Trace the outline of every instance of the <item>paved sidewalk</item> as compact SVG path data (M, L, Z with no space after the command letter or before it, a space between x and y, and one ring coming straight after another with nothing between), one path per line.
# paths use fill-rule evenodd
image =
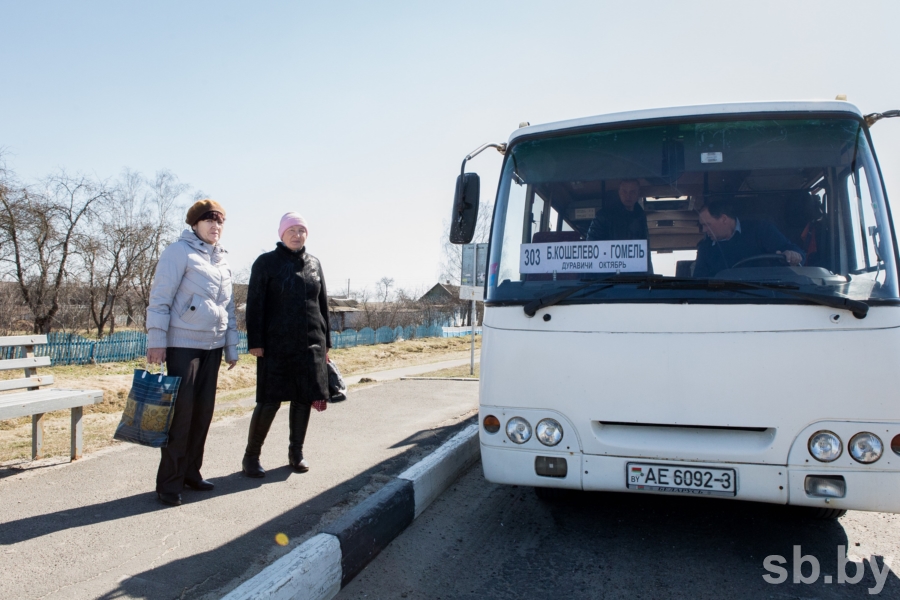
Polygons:
M469 357L462 359L456 359L421 365L412 366L378 372L358 374L344 378L347 385L352 385L359 382L363 378L368 378L378 381L396 380L405 377L417 375L470 364L471 360ZM480 358L477 352L475 358L475 364L479 363Z
M266 478L254 481L238 473L250 415L214 422L207 444L203 475L217 485L213 492L184 491L184 506L169 509L157 502L153 488L158 451L122 443L71 464L36 466L30 469L0 468L0 549L4 567L0 572L0 598L217 598L297 545L432 450L471 421L477 406L477 385L448 381L397 381L356 389L346 402L330 406L326 412L313 414L306 449L312 468L307 474L294 474L287 465L287 408L280 410L263 451L262 462L270 470ZM396 370L398 374L370 373L372 379L402 376L417 368L419 373L443 368L440 363ZM275 543L275 534L284 532L291 542L283 548Z
M404 367L395 369L356 374L351 376L343 377L347 386L358 384L362 378L367 378L379 383L393 381L412 376L470 364L471 358L455 359ZM255 398L252 394L244 398L223 403L217 403L216 409L220 410L236 406L251 407L255 406ZM477 365L480 360L479 351L474 358ZM355 394L356 390L351 390L350 395Z

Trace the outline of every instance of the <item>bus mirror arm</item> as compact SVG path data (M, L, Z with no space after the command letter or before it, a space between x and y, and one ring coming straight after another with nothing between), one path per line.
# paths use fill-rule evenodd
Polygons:
M480 146L468 154L464 159L462 165L462 173L464 173L465 165L467 161L473 158L488 148L494 147L501 155L505 154L507 147L506 143L497 144L493 143L487 143Z
M892 118L900 116L900 110L891 110L880 113L873 113L869 114L864 117L867 126L871 128L876 122L884 118Z
M456 244L469 244L473 237L478 214L480 190L480 181L477 174L465 172L466 162L489 147L493 147L503 154L506 149L506 144L493 144L489 143L481 146L467 155L462 162L461 173L457 179L450 228L450 242Z

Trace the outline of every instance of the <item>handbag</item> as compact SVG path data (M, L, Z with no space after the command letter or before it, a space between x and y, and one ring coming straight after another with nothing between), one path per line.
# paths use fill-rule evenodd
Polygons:
M114 439L156 448L162 448L168 445L169 430L171 425L177 393L182 377L167 376L164 370L155 376L145 369L135 369L133 381L120 422L115 431Z
M328 382L329 386L330 402L340 402L347 399L347 387L336 364L332 361L327 363L328 371Z

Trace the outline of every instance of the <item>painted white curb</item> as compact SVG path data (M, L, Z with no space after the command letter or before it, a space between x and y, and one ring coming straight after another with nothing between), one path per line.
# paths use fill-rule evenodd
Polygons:
M322 533L312 538L272 564L225 596L223 600L269 599L274 600L328 600L340 593L342 578L342 553L339 539L335 535ZM415 504L413 520L467 469L479 459L478 424L473 424L458 433L421 461L405 471L396 478L411 482ZM391 540L384 540L382 548Z
M415 504L414 518L418 517L460 474L477 461L479 454L478 425L474 424L461 431L424 459L400 474L397 478L409 480L413 483Z
M238 600L264 598L274 600L324 600L332 598L337 595L341 588L341 552L339 540L331 534L319 534L299 546L229 593L223 600Z

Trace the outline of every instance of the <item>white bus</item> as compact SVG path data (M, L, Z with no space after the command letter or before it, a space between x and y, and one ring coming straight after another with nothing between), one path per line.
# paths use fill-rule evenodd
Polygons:
M536 126L525 123L503 144L487 144L465 158L455 193L451 241L470 242L478 206L479 176L465 172L466 161L488 146L504 154L491 231L481 354L480 441L484 476L491 482L535 487L539 497L553 497L560 489L702 496L811 507L807 514L823 518L839 518L847 509L900 512L900 307L897 241L868 127L893 112L866 116L845 101L724 104L627 112Z

